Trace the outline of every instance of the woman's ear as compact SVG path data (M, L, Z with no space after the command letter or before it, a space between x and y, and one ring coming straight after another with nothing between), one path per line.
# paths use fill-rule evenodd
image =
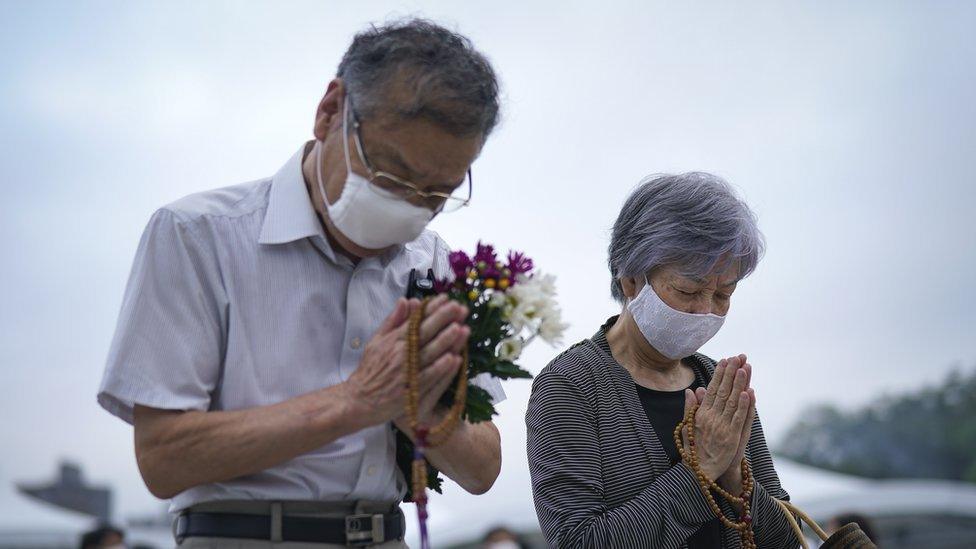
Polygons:
M619 280L624 296L629 299L633 299L637 294L637 279L633 277L620 277Z

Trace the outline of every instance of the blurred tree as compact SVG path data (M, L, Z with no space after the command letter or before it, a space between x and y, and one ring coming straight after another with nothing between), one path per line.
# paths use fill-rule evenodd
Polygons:
M976 483L976 370L965 374L958 369L951 372L940 385L905 394L881 397L863 408L847 412L826 404L813 407L805 412L802 419L790 428L779 450L781 454L798 462L844 473L874 478L931 478L961 480Z

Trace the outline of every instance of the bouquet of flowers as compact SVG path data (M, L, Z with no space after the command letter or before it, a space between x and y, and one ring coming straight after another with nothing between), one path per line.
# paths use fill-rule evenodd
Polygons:
M566 326L562 323L560 310L555 300L555 276L533 272L533 261L522 253L510 251L504 264L498 259L493 246L478 242L476 253L471 257L462 251L455 251L448 256L455 280L441 280L434 284L437 293L446 293L453 299L466 305L470 311L467 323L471 330L469 341L467 374L469 378L485 373L500 379L531 378L531 374L515 363L524 348L538 337L551 344L557 344ZM490 420L496 413L490 397L485 390L469 384L463 418L473 423ZM450 392L445 395L445 403L452 401Z
M468 307L467 324L471 329L467 351L467 367L457 374L469 380L485 373L498 379L531 378L531 374L516 363L525 347L538 338L553 345L558 343L566 327L556 300L555 276L534 272L533 261L522 253L510 251L504 261L499 258L493 246L479 242L473 257L462 251L454 251L448 256L453 277L435 281L434 292L444 294ZM407 479L407 486L412 488L406 499L418 503L422 536L425 537L426 495L418 492L428 487L440 492L441 482L438 471L423 460L423 444L419 449L402 433L398 438L397 459ZM469 382L465 387L459 378L459 384L445 392L439 404L457 409L458 418L474 423L490 420L497 413L488 392ZM427 478L427 483L417 484L417 475ZM427 467L417 470L420 462ZM421 440L428 435L424 429Z

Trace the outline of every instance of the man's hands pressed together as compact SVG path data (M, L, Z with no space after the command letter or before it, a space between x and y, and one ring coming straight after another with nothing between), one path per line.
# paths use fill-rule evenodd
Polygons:
M406 329L410 315L422 306L419 300L400 299L395 308L366 346L358 368L343 385L347 398L353 399L352 407L361 409L363 419L370 425L396 420L397 426L406 431L406 419L403 415L406 392L405 364L406 356ZM465 325L468 308L441 295L431 299L426 308L426 315L420 326L420 416L422 420L428 419L439 398L454 380L462 361L461 354L471 330Z

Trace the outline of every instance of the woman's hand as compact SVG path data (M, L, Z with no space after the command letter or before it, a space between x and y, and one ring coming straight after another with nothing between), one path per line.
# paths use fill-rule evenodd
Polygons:
M751 368L746 362L745 354L718 362L712 379L707 389L699 388L697 393L686 389L685 411L689 410L696 404L700 404L695 416L695 441L699 465L710 480L716 481L728 471L735 458L744 452L743 433L746 422L751 413L753 398L747 389ZM737 460L734 467L739 468Z
M750 396L749 411L746 420L743 425L737 452L726 471L716 481L722 488L731 493L737 495L742 491L742 485L743 481L741 471L741 462L744 457L745 451L751 435L753 422L755 417L756 403L755 391L749 386L751 383L751 365L747 363L742 367L747 371L746 390Z

